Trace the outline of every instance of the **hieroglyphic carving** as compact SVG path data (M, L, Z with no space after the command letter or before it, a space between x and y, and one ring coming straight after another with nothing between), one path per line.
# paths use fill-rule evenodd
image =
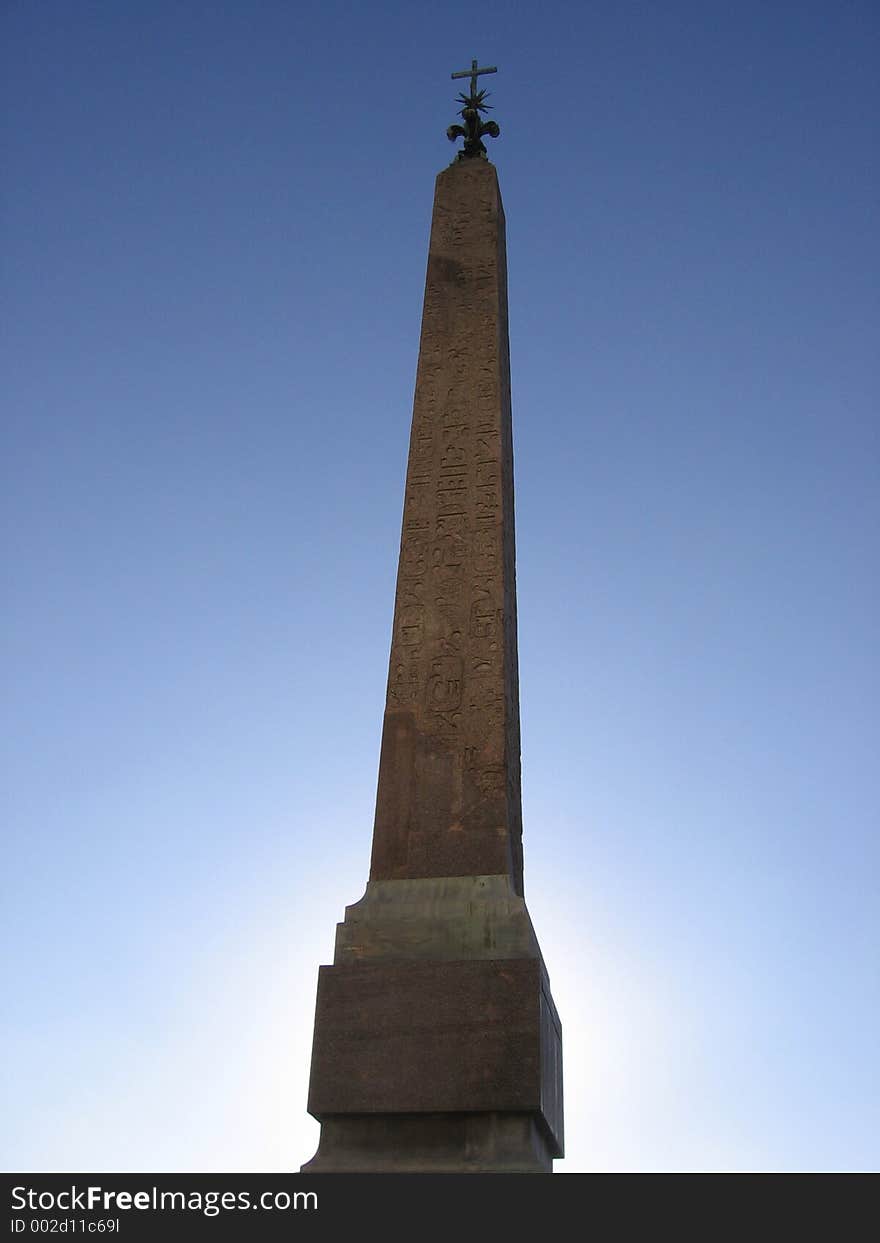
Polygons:
M450 866L479 873L510 869L519 887L519 744L510 418L503 218L492 165L472 169L456 165L438 178L429 257L406 486L397 595L388 684L388 710L411 721L406 752L383 749L374 851L374 876L445 874ZM444 847L444 833L457 833L456 856Z
M389 682L389 701L399 708L405 708L414 703L418 698L420 685L418 665L412 663L406 663L401 660L393 662Z
M428 685L428 705L432 711L439 712L451 711L460 707L462 700L463 666L461 656L445 655L434 658L431 663L431 674Z
M397 642L401 647L412 647L420 645L424 637L424 607L419 604L404 604L399 608L397 632L396 636Z

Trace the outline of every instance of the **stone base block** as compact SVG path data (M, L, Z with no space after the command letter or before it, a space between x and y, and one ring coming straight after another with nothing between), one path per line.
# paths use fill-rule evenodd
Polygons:
M366 1115L324 1119L318 1153L302 1169L302 1173L552 1173L552 1153L544 1133L532 1114L514 1113L460 1114Z
M369 882L363 898L346 908L345 921L337 926L334 964L343 965L386 959L409 959L414 958L460 960L487 958L541 958L540 949L524 899L514 891L508 875L487 875L468 877L426 878Z
M326 1127L327 1141L308 1170L367 1168L386 1163L396 1151L395 1169L412 1154L398 1146L404 1133L412 1135L418 1168L436 1146L448 1171L487 1166L497 1150L502 1167L539 1172L552 1157L562 1155L561 1036L540 959L528 958L466 961L389 961L320 968L308 1109Z

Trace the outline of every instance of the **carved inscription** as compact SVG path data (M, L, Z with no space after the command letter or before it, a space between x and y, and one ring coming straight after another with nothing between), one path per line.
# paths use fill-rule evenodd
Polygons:
M420 605L401 606L398 617L397 641L402 647L411 647L421 643L424 635L424 608Z
M441 656L433 659L431 666L431 675L428 685L429 706L433 711L446 712L460 707L462 700L463 667L461 658L456 656Z
M388 690L388 708L410 714L419 742L413 754L430 755L446 784L432 787L430 806L410 820L408 857L413 867L429 868L437 832L515 834L519 832L519 743L516 659L511 447L503 226L494 172L489 166L459 175L458 167L441 175L434 212L407 476ZM403 777L391 767L379 777L392 785ZM486 859L489 872L499 869L498 855ZM399 806L396 796L389 795L389 807Z
M398 662L393 667L389 685L389 698L398 708L410 705L417 699L419 691L419 681L418 670L416 666Z

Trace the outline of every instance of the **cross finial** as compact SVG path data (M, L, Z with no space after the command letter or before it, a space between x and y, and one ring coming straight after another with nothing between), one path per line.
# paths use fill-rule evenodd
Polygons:
M478 60L473 58L470 69L452 72L451 79L470 78L470 90L468 95L460 93L456 101L463 105L460 112L465 125L450 125L447 130L447 137L452 141L461 136L465 140L463 150L459 152L458 159L486 156L486 149L481 140L483 136L499 137L500 128L495 121L481 121L480 114L489 110L491 106L484 102L489 92L477 89L478 76L497 72L497 67L478 67Z
M475 57L472 61L470 70L455 71L451 75L452 80L466 77L470 77L470 95L473 96L477 94L477 78L481 75L497 72L497 67L490 67L478 68L478 62Z

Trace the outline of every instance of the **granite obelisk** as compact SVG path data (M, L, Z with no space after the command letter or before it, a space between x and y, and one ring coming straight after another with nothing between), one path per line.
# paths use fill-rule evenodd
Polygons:
M476 88L481 69L473 61L469 94L460 95L462 124L449 127L449 138L464 138L464 149L436 182L406 485L370 877L365 894L338 925L334 965L320 968L308 1109L322 1124L321 1146L306 1172L552 1172L552 1158L562 1155L561 1031L547 975L523 897L513 478L505 227L497 176L480 139L499 134L497 123L483 120L486 92Z

